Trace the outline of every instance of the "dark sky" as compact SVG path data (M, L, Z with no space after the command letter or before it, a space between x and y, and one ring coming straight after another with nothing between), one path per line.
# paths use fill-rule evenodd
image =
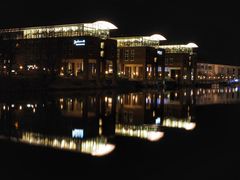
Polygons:
M65 23L92 22L99 20L109 20L120 28L113 33L115 35L150 35L154 33L159 33L165 36L169 42L188 42L192 41L196 43L200 46L199 51L199 58L206 61L230 64L236 64L240 65L239 45L238 43L240 30L238 26L239 22L239 10L236 4L229 1L214 3L210 1L178 1L178 3L168 0L113 0L109 1L99 0L82 0L74 1L70 0L60 1L49 1L51 0L32 1L28 2L24 1L11 2L10 0L6 2L1 2L0 19L0 27L17 27L39 25Z

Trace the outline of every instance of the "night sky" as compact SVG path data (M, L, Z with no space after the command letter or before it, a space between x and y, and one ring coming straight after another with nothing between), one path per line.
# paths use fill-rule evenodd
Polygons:
M238 51L239 43L239 13L238 6L230 1L220 2L215 4L210 1L206 2L202 1L189 1L191 2L181 1L175 2L156 0L114 0L110 1L98 0L73 1L69 0L65 1L51 1L42 0L40 1L33 1L27 2L23 1L11 2L1 2L0 19L0 28L13 27L19 27L39 25L45 25L67 23L93 22L97 20L106 20L111 22L120 28L114 31L111 35L150 35L155 33L159 33L166 37L169 42L181 42L185 43L190 42L194 42L200 46L199 50L199 60L215 63L220 63L240 65L240 56Z

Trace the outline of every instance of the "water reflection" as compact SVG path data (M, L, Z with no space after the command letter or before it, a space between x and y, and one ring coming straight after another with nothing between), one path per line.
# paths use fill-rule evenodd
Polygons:
M164 134L168 133L168 129L171 128L182 130L192 130L196 127L195 116L195 107L198 105L222 103L232 103L239 102L239 88L221 88L219 89L185 89L173 91L146 90L139 92L121 93L113 91L108 92L82 93L65 93L59 94L55 93L40 97L24 98L19 97L15 98L1 98L0 103L0 132L1 136L14 141L34 145L50 147L52 148L85 153L95 156L102 156L112 152L115 148L114 138L119 137L139 138L150 141L158 141L164 138Z

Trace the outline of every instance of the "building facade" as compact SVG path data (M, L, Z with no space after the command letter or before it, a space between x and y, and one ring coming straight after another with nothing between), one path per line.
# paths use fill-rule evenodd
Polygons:
M117 54L117 41L109 38L110 30L118 28L111 23L104 21L98 21L93 23L88 23L64 25L47 26L13 29L4 29L0 30L0 71L1 75L14 75L53 74L65 77L74 77L86 80L91 79L98 79L105 78L105 74L113 74L113 78L117 76L117 66L116 62Z
M240 66L236 66L219 64L201 63L197 63L197 79L201 81L202 80L229 80L240 79Z
M164 45L160 45L161 48L165 49L166 53L165 58L165 65L166 79L169 80L174 81L179 84L191 84L195 83L196 79L196 73L197 65L196 67L197 59L197 54L195 48L199 47L196 44L192 43L187 43L189 44Z
M194 84L196 79L196 64L197 54L195 49L199 46L193 43L172 45L162 45L161 41L166 40L166 38L159 34L156 34L151 36L122 37L113 38L118 41L118 62L119 66L118 70L123 74L130 79L151 80L158 79L170 81L173 81L178 84Z
M118 37L114 38L118 43L118 68L119 74L133 80L164 80L164 64L165 54L165 50L157 47L162 40L166 40L165 37L158 34L154 34L156 35L148 36L123 37Z

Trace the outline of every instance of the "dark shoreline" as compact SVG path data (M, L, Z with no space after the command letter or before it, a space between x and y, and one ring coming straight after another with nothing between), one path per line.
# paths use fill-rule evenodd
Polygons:
M136 90L148 88L161 89L168 89L193 88L211 88L213 84L209 83L199 83L187 85L187 84L184 85L169 81L166 81L165 86L159 81L130 81L126 79L118 79L115 81L109 80L105 80L98 83L94 80L85 81L77 79L49 78L44 77L18 78L6 77L8 78L0 78L0 82L1 84L0 88L0 92L28 92L45 91L49 92L54 91L85 91L108 90ZM220 83L219 86L232 86L226 83Z

